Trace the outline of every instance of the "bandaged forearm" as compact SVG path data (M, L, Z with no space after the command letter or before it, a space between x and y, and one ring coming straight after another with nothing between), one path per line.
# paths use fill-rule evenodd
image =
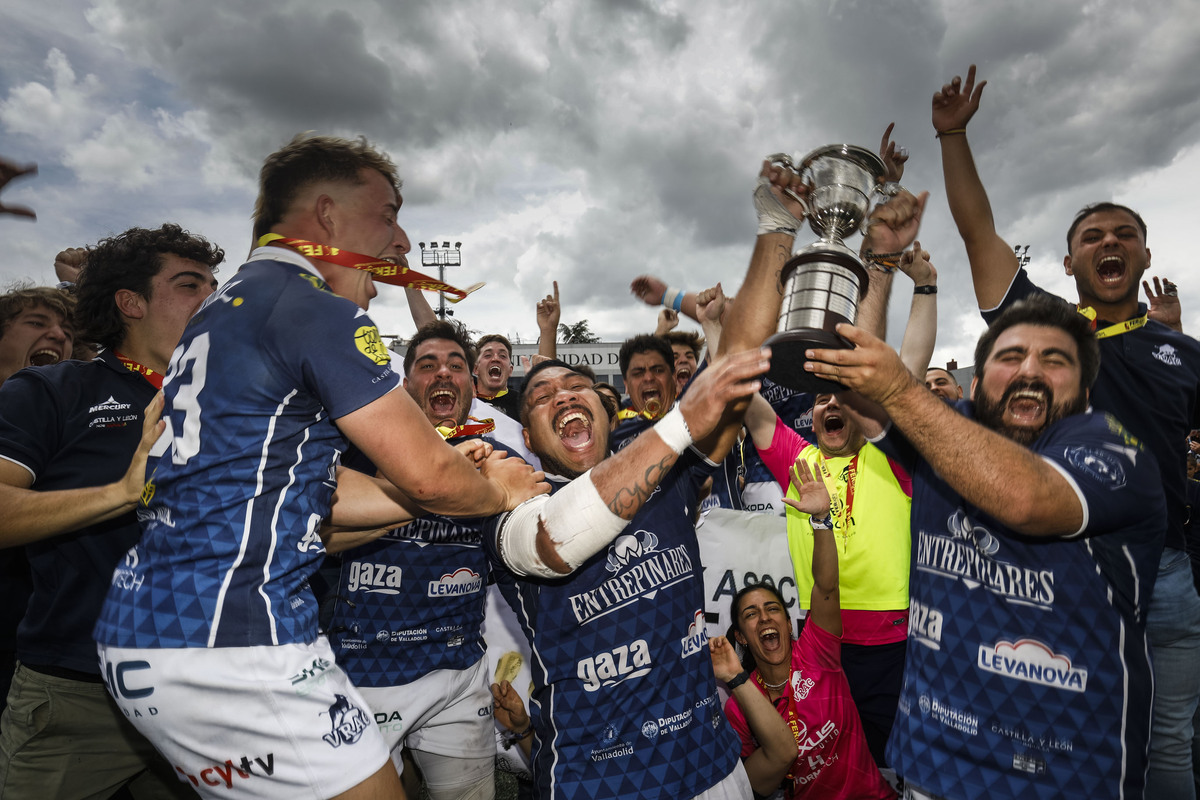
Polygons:
M499 552L504 563L517 574L554 579L565 575L547 565L538 552L539 527L544 527L557 554L573 571L615 539L627 525L628 521L613 513L604 502L593 484L589 470L552 496L542 495L528 500L506 515L499 528Z
M771 190L771 183L766 177L760 176L753 194L753 199L758 218L758 235L777 233L782 233L794 236L800 227L800 222L783 204Z

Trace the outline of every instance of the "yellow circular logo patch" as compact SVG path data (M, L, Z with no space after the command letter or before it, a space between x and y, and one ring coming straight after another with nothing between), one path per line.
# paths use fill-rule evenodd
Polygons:
M389 352L382 342L378 329L374 326L362 326L355 332L355 344L359 351L378 365L388 364L390 360Z

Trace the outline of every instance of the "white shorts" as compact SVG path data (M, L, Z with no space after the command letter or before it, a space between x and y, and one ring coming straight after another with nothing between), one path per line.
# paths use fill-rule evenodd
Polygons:
M374 718L399 770L403 769L398 754L402 748L456 758L486 758L490 763L496 755L493 716L493 700L490 690L487 658L481 658L475 665L463 670L435 670L408 684L389 687L364 687L359 690L374 713Z
M356 786L379 770L388 760L388 750L361 695L336 664L326 638L311 643L237 648L180 648L140 649L98 645L101 667L110 692L123 712L174 768L177 777L202 795L211 797L280 800L330 797Z

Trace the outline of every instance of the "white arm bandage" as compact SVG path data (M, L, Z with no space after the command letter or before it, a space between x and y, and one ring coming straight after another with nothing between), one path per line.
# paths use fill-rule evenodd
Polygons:
M753 194L753 199L758 217L758 235L774 233L782 233L795 236L801 224L771 191L771 183L766 177L760 176Z
M603 501L592 482L589 470L552 496L543 495L532 498L505 515L499 526L498 547L502 561L518 575L555 579L565 577L544 563L537 550L539 522L544 525L559 557L574 571L590 557L612 542L629 523L612 512Z

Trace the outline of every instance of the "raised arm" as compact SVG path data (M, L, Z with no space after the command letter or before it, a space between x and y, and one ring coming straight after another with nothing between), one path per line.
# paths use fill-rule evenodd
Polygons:
M720 426L726 425L729 407L760 389L757 377L766 371L770 360L758 349L723 357L697 375L677 407L623 449L599 462L551 497L537 499L504 516L500 524L497 547L504 562L517 574L553 578L570 573L619 535L695 438L703 439ZM535 412L543 401L550 408L586 407L594 393L590 380L580 375L548 390L548 397L540 398L537 384L529 387Z
M759 747L742 761L752 788L759 795L770 795L777 789L797 756L798 749L796 740L784 719L764 694L749 680L743 680L729 693L735 699ZM723 636L709 637L709 649L715 676L727 685L744 672L733 645Z
M981 309L992 309L999 305L1019 268L1018 260L1011 248L997 233L989 199L977 171L966 135L967 125L978 109L982 91L987 81L975 84L976 66L971 64L965 82L957 75L932 98L932 122L941 146L942 162L948 202L954 220L967 251L977 302Z
M791 469L791 482L799 494L799 498L783 497L785 504L811 517L814 540L813 558L811 567L814 581L811 597L809 619L830 634L840 637L842 633L842 623L840 601L838 556L830 516L830 498L824 482L814 477L808 464L802 457L797 458Z
M557 337L561 314L561 308L557 281L553 281L553 295L548 295L537 303L536 312L536 318L539 331L538 350L538 355L553 359L557 357Z
M436 321L437 317L423 290L405 287L405 293L409 308L414 324L418 330L427 324Z
M838 381L880 405L931 467L949 483L962 497L1017 532L1035 536L1058 536L1076 533L1083 523L1083 509L1079 498L1064 475L1032 451L962 415L934 395L902 363L897 353L881 340L854 326L840 325L836 331L856 347L845 350L814 349L805 368L823 378Z
M922 380L929 365L935 345L937 330L937 273L929 259L929 253L923 250L919 242L914 242L914 246L901 257L900 269L913 280L914 289L908 321L900 350L900 357L910 372Z

